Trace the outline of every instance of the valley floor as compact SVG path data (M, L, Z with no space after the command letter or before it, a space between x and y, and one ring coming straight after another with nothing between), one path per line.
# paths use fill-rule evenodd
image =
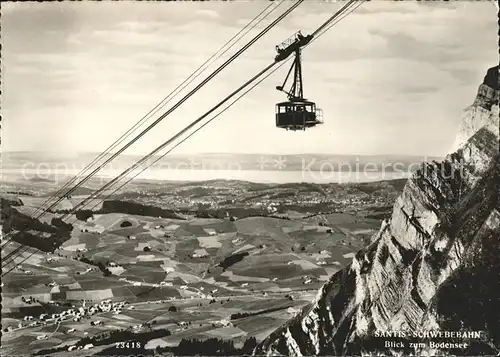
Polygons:
M367 218L373 210L372 205L359 205L348 213L295 212L294 218L280 219L275 217L199 218L189 215L182 219L162 218L122 213L96 214L86 222L73 219L73 230L70 238L52 254L37 252L2 279L2 355L31 354L43 350L66 351L74 345L83 349L79 353L89 355L113 346L115 342L110 337L111 331L128 331L135 336L143 336L140 349L151 352L158 347L176 346L184 339L204 340L211 338L228 340L241 347L251 336L260 341L312 301L317 291L331 275L348 264L356 251L363 247L380 227L381 219ZM3 257L17 247L17 243L10 243L2 253ZM32 249L15 260L17 264L31 253ZM93 344L89 351L82 348L85 344ZM160 331L158 336L151 336L151 330Z

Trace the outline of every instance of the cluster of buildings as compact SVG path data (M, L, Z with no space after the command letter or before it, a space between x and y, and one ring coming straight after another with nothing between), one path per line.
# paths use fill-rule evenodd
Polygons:
M254 208L265 209L270 213L276 213L279 205L313 205L324 204L325 206L334 205L352 205L375 204L386 204L384 198L380 197L374 197L370 195L359 195L359 191L353 194L348 193L335 197L326 197L317 192L302 192L297 195L284 195L284 197L261 196L258 200L249 200L247 204L251 204ZM215 194L201 197L192 197L188 195L162 196L162 200L167 200L165 203L178 209L193 209L202 204L205 208L216 209L221 209L238 205L237 200L231 200L226 198L221 201L217 199L220 197ZM144 203L153 204L158 204L158 197L150 196L152 197L143 199ZM245 191L234 190L231 196L238 197L245 196ZM247 205L241 204L242 208Z
M30 315L24 317L24 321L33 321L27 325L19 324L18 328L22 328L28 326L33 326L46 325L50 323L57 323L71 319L76 322L80 321L85 317L89 317L96 314L104 312L114 312L115 314L119 314L128 302L124 301L116 302L112 302L108 299L88 306L86 306L85 301L83 306L78 308L71 308L58 313L51 313L53 314L44 313L40 314L37 320L34 321L35 317ZM22 300L26 303L30 304L34 301L31 297L26 300L23 296ZM91 325L99 326L103 323L100 321L92 321ZM13 331L14 327L12 326L7 327L7 331ZM48 303L57 304L52 301Z

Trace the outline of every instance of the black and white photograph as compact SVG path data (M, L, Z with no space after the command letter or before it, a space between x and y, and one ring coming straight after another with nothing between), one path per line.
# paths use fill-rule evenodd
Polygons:
M180 1L130 1L75 1L3 2L1 7L0 188L1 288L1 356L500 356L500 288L499 9L497 1L286 0Z

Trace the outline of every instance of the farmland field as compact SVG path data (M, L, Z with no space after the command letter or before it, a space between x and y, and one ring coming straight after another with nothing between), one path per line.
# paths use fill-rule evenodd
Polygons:
M199 339L218 338L231 340L238 344L253 336L259 341L311 302L317 291L331 275L350 262L355 252L365 245L380 226L380 220L364 217L368 206L353 210L312 215L306 211L299 212L296 204L293 213L286 219L272 215L254 217L199 217L187 214L178 219L116 212L111 213L97 212L83 222L70 215L68 219L72 226L70 236L52 253L42 253L32 248L15 259L14 269L2 280L2 355L32 353L39 350L73 345L85 337L92 338L112 331L127 330L137 334L150 330L166 329L172 334L159 338L152 338L148 346L175 346L183 339ZM34 212L44 199L20 197L24 204L19 210L24 214ZM95 311L80 318L61 314L69 309ZM112 304L124 303L118 312L100 307L107 299ZM20 245L13 242L1 253L4 257ZM203 192L215 192L221 188L215 183ZM135 185L143 189L156 189L154 185ZM95 346L93 354L106 346ZM136 200L141 201L143 196L135 195ZM250 207L253 203L251 199L246 201ZM75 354L86 354L79 350Z

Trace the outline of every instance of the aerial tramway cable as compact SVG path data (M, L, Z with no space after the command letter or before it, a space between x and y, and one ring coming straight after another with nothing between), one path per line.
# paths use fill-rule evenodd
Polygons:
M82 207L88 202L96 197L99 193L104 191L144 163L186 132L211 114L244 89L268 71L278 63L280 63L275 61L262 70L246 82L207 112L180 131L172 137L160 145L152 151L112 180L81 202L75 207L74 206L73 211L77 210ZM352 4L357 2L361 3L361 1L355 0L351 0L339 10L314 32L313 34L318 34L321 30L325 28L346 11ZM165 155L161 155L159 159L155 160L152 164L149 164L146 168L155 163ZM325 33L327 31L323 31L320 35ZM143 170L138 173L144 172Z
M62 194L63 191L72 184L95 164L107 155L120 144L145 121L155 114L170 101L179 92L185 88L205 70L206 70L205 66L211 64L223 55L239 41L238 37L242 37L254 28L281 5L284 0L281 0L275 7L256 22L254 22L276 3L272 3L263 10L243 28L229 40L215 53L201 65L186 79L180 84L166 97L145 115L132 127L119 138L110 146L83 169L74 177L62 187L40 207L36 210L35 214L46 205L48 201ZM223 49L236 39L236 42L224 50ZM63 197L67 196L69 193L64 193Z
M244 36L266 18L282 4L284 0L282 0L275 6L276 3L271 3L230 39L216 52L192 73L181 83L135 124L123 134L112 144L95 158L91 162L50 197L35 211L35 216L47 204L54 198L61 196L59 195L67 196L63 191L78 180L83 174L89 171L91 167L107 155L120 144L143 123L155 114L175 97L181 91L185 88L200 75L214 62L228 51ZM275 7L266 13L273 5ZM255 21L263 15L265 15L257 21Z
M324 29L331 24L333 20L334 20L338 17L348 8L354 3L357 2L361 3L366 0L351 0L346 4L339 10L326 21L314 31L311 35L314 37L317 35Z
M344 18L354 11L360 6L361 6L363 2L368 1L366 0L350 0L344 7L344 8L348 7L349 8L349 12L340 14L336 17L335 15L330 18L332 22L326 26L322 26L322 29L320 30L319 29L314 32L315 36L305 47L306 47L315 40L325 33L330 29L337 23ZM323 28L324 32L320 32ZM336 20L338 21L333 21Z
M246 86L259 77L278 62L274 62L265 69L255 76L243 86L236 91L203 116L184 129L184 130L177 134L152 152L144 157L144 158L132 166L117 177L115 179L104 186L73 209L73 211L84 205L89 201L93 199L101 192L105 190L117 182L123 177L127 174L131 172L135 169L140 166L140 164L145 162L151 157L178 137L183 133L214 111L233 96L239 91L240 91ZM343 18L353 11L353 9L347 13L343 14L349 6L356 2L359 3L354 9L358 7L364 0L356 1L358 0L352 0L342 8L333 16L324 23L320 28L322 29L326 28L325 24L330 25L326 30L319 34L309 43L318 38L334 25L332 22L338 18L338 19L335 23L339 22ZM35 251L22 261L24 261L27 259L37 251ZM26 247L23 252L29 250L30 247ZM134 177L141 173L144 169L136 175ZM319 33L316 30L315 33ZM156 163L159 159L155 161ZM13 267L9 272L13 269Z
M283 61L274 69L239 96L226 107L207 121L184 138L163 154L158 157L149 165L145 167L140 171L128 179L104 198L99 198L99 202L95 205L90 208L91 211L98 206L103 201L112 196L118 191L146 170L151 166L155 164L164 157L196 133L202 129L219 116L234 105L240 99L271 75L283 65L288 61Z
M323 33L329 30L332 26L336 24L337 23L332 21L340 17L340 19L339 20L343 18L353 11L362 4L365 0L359 1L355 0L351 0L339 10L331 17L321 26L312 34L316 37L314 37L311 42L312 42L322 35L321 31L324 29L326 30ZM357 3L357 5L351 10L347 13L344 13L346 9L350 7L353 3ZM258 15L255 17L257 18L265 11L268 9L266 8ZM200 68L205 64L211 60L209 58ZM233 38L232 39L228 41L228 43L238 35L239 33L237 35L233 36ZM303 47L306 47L310 44L307 44ZM250 23L246 25L249 27ZM217 54L215 54L211 57L213 57ZM271 12L275 10L276 8L271 11ZM182 84L177 87L179 88ZM221 49L225 46L226 45L224 45ZM258 21L260 22L262 19ZM266 16L269 15L268 13ZM159 106L155 107L156 108Z
M280 6L285 0L281 0L276 6L266 13L265 12L272 7L275 3L269 5L257 15L242 29L229 40L215 53L201 65L186 79L180 84L168 95L133 126L103 152L90 163L75 176L66 183L55 193L44 202L41 206L37 208L32 216L38 219L49 210L58 204L62 200L59 200L48 207L44 208L51 200L60 196L64 190L72 184L81 176L86 172L97 162L107 155L122 142L141 124L155 114L169 102L181 91L185 88L204 72L209 66L228 51L244 36L266 18ZM2 250L13 239L9 239L1 247ZM227 46L235 39L237 40L227 48ZM254 21L264 14L265 15L256 22ZM44 210L37 217L36 215L42 209ZM9 233L4 238L14 235ZM62 197L68 196L67 191ZM82 185L78 183L77 187Z
M275 61L261 71L251 79L241 86L213 108L168 140L119 175L114 179L102 187L93 194L76 206L72 211L74 211L96 197L98 195L145 162L151 157L157 153L185 132L216 110L231 98L264 74L278 63L280 63ZM366 0L352 0L339 10L313 33L318 35L303 47L305 47L325 33L336 23L349 14ZM241 95L227 107L189 135L164 154L155 160L152 164L155 163L182 143L213 120L230 107L243 96L247 93L285 63L286 62L282 62L279 67L275 68L273 71L263 78L243 94ZM114 193L150 166L151 164L145 168L112 192L108 197ZM343 14L353 3L359 3L350 12ZM19 254L10 261L13 262L18 256L31 248L28 246ZM37 249L36 250L18 264L20 264L36 253ZM3 277L15 268L15 266L2 275ZM22 245L19 250L23 249ZM6 265L11 263L9 261ZM324 28L325 30L320 33ZM338 20L334 23L332 22Z
M209 76L200 84L191 91L168 111L162 115L142 132L128 143L104 163L101 165L84 179L80 184L83 183L89 179L106 164L123 152L127 148L130 146L172 112L183 103L197 91L200 89L240 55L264 35L302 3L305 0L299 0L294 4L263 30L241 49L236 53ZM73 189L67 192L71 193Z
M230 94L210 110L188 125L181 130L141 159L120 174L112 180L107 183L97 191L90 195L73 208L72 211L75 211L84 206L88 202L96 197L100 193L104 191L113 185L121 179L145 163L152 157L157 154L163 149L196 125L223 105L232 98L273 67L280 62L273 62L255 75L251 79L247 81L237 89Z
M188 135L166 152L157 158L150 164L145 167L140 171L128 179L104 198L98 200L100 201L89 209L92 210L98 206L101 202L110 197L127 184L143 172L149 167L153 165L193 135L211 122L237 102L240 99L259 84L267 78L283 65L287 62L283 61L273 70L238 97L225 108L210 119L198 128ZM23 251L19 254L22 254L31 248L33 248L29 246L24 246ZM20 264L37 252L36 250L23 260ZM6 274L16 267L13 267L12 269L5 273ZM77 219L73 223L79 220Z
M115 153L113 153L111 157L107 159L83 179L74 187L67 192L67 194L71 194L73 192L81 185L89 180L94 175L128 148L175 110L218 74L265 34L303 2L305 0L299 0L263 30L241 49L234 54L211 74L171 108L157 119L145 129ZM60 198L55 204L60 202L65 198Z
M305 0L299 0L294 4L263 30L242 48L233 55L197 86L165 113L163 114L150 125L123 147L109 157L105 162L101 164L65 194L68 195L72 193L80 186L87 181L94 175L128 148L159 123L199 90L244 52L259 39L275 26L304 1ZM61 197L47 209L45 211L50 209L62 201L65 197Z
M167 151L161 155L137 173L128 179L104 198L100 198L98 203L89 209L92 210L97 207L100 203L113 195L147 169L152 166L176 148L219 116L235 104L240 99L284 65L284 64L292 59L289 57L287 60L282 62L269 73L258 81L248 89L244 93L240 95L226 107L180 141ZM345 13L341 16L332 17L330 21L337 20L331 23L326 30L320 33L308 43L304 47L308 46L329 30L335 24L348 15L358 7L366 0L351 0L351 3L357 2L358 4L351 10L347 13ZM346 7L345 8L338 11L345 11Z
M211 114L250 84L267 72L271 68L278 64L280 65L277 69L286 62L274 62L265 68L245 83L210 110L162 144L139 161L127 169L114 179L106 184L92 195L88 197L71 210L74 211L84 206L102 192L116 183L122 178L137 168L148 160L157 153L170 144L187 131ZM249 89L241 95L228 106L182 140L173 147L150 164L145 167L133 176L107 196L108 197L112 195L121 188L149 167L161 159L175 148L228 109L237 101L275 71L272 71ZM21 246L20 253L9 262L6 263L2 268L14 261L19 256L31 248L30 246ZM26 260L38 251L36 247L35 250L19 264L20 264ZM3 276L13 270L15 266L2 275ZM7 260L10 256L7 256L3 259ZM94 208L101 202L99 202L92 208Z
M305 0L299 0L263 30L248 43L223 64L194 89L178 102L170 109L123 147L95 169L77 184L54 202L48 207L43 210L35 219L39 219L43 214L58 204L68 195L72 193L79 187L86 182L99 171L108 164L150 130L187 100L190 97L212 79L221 71L252 45L261 37L290 13ZM282 1L270 11L241 36L244 36L284 2L284 0L280 0ZM161 107L158 105L139 121L142 122L153 111L157 112ZM110 148L114 148L118 145L113 144L107 149L108 153L104 153L98 156L102 158L109 154ZM229 50L234 44L215 58L217 59ZM8 239L1 247L2 249L13 239ZM258 15L255 17L257 18L273 4L271 4ZM61 189L52 197L57 197L63 189ZM122 137L134 130L131 128L128 132L122 135ZM192 80L185 85L180 90L184 89ZM121 137L118 141L122 142L125 139ZM243 31L242 29L237 35L233 36L233 39ZM90 169L86 168L82 172L86 172ZM64 184L67 188L70 184ZM192 79L194 80L201 72ZM138 122L134 127L140 125ZM45 205L50 198L42 205ZM211 57L217 56L217 52L216 54ZM209 60L204 63L210 62L210 58ZM246 27L250 26L250 22ZM184 84L182 84L177 87L178 88ZM97 157L94 161L98 161ZM88 165L90 167L93 163Z
M100 170L129 147L170 114L194 94L232 62L250 47L259 39L272 29L275 25L281 21L300 5L305 0L298 0L276 19L272 23L267 26L258 34L244 46L234 54L197 86L192 90L171 108L157 119L139 134L104 162L102 163L76 185L65 194L68 195L75 191L80 186L87 181ZM7 255L4 259L7 259L21 250L22 246L16 249ZM55 206L64 199L64 197L60 198L48 208L44 212ZM8 243L8 242L1 247L3 248ZM37 219L41 216L39 216L34 219ZM75 208L71 210L74 212Z

